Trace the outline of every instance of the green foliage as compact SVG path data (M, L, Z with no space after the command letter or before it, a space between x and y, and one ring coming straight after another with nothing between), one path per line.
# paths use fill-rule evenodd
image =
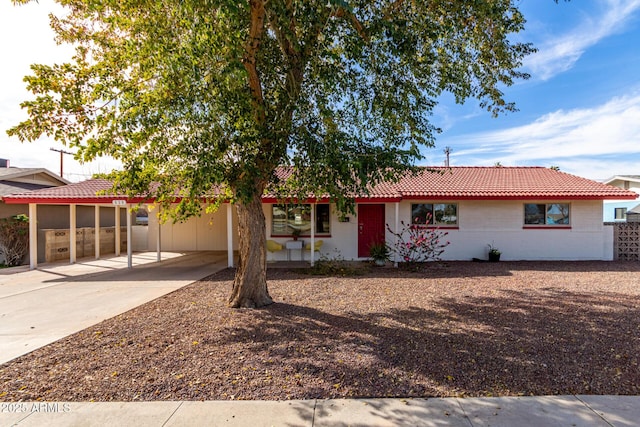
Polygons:
M501 89L528 75L518 71L524 56L534 51L529 44L509 41L525 25L515 0L496 0L491 2L366 0L285 0L239 2L235 0L121 2L110 0L64 0L70 14L51 19L59 41L77 46L73 62L54 65L34 65L26 81L35 98L23 103L30 117L7 132L24 140L34 140L45 134L77 150L80 159L87 161L106 154L122 161L125 169L112 175L117 190L131 195L150 194L167 205L177 196L181 201L173 213L180 218L200 213L202 199L215 205L221 198L246 203L277 182L273 170L282 164L294 167L289 184L278 188L294 189L304 198L311 192L330 195L341 211L353 210L353 196L367 191L375 182L395 178L421 158L421 149L433 145L438 130L428 121L441 93L448 90L459 103L473 96L492 114L515 110L504 98Z
M4 255L6 266L13 266L21 265L22 261L27 253L29 246L28 234L29 220L27 216L23 214L19 214L14 216L0 219L0 254Z
M371 258L375 261L387 261L389 258L389 249L385 243L377 243L371 245L369 249L369 253Z
M421 225L407 224L401 221L401 230L394 232L387 223L387 231L395 237L395 243L389 246L389 250L396 256L399 261L406 263L410 265L430 261L440 260L440 257L450 242L443 239L449 234L437 228L433 228ZM430 218L426 218L428 224Z
M489 250L489 254L500 255L501 253L501 251L492 243L493 244L488 244Z
M363 275L366 271L366 266L360 263L345 261L340 252L337 249L334 254L331 256L323 254L318 261L313 264L315 265L304 270L310 275L327 276L334 276L347 277Z

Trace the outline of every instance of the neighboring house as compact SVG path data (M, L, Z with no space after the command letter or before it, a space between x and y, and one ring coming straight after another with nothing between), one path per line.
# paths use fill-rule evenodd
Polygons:
M0 197L12 194L21 193L40 189L66 185L70 183L68 181L51 172L46 169L40 168L22 168L3 166L8 164L8 160L0 159ZM6 205L1 208L6 209ZM14 210L18 208L14 207Z
M627 221L627 213L635 208L640 207L639 201L627 200L608 200L603 203L603 218L604 222L623 222ZM634 192L640 195L640 175L616 175L604 181L603 183Z
M342 217L330 201L322 198L309 200L303 204L286 204L274 195L266 194L263 199L267 239L284 244L289 241L294 230L300 230L302 241L314 244L322 240L320 255L348 260L368 259L371 242L383 239L392 244L393 236L385 229L399 230L401 222L422 227L437 227L448 232L449 245L443 255L445 260L468 260L487 257L488 243L502 250L502 260L613 260L613 227L603 225L603 200L634 200L638 195L633 192L543 167L436 167L422 170L415 176L408 176L396 183L382 183L372 188L370 194L356 197L356 214ZM159 226L153 205L149 204L148 247L168 251L228 251L230 266L233 261L232 251L237 248L237 220L232 206L228 204L217 211L182 223ZM95 194L99 189L109 189L110 182L102 180L91 180L67 186L7 197L7 203L27 203L37 206L52 204L110 206L122 197ZM310 251L287 249L268 254L272 260L310 259ZM144 201L135 199L126 201L131 204ZM285 178L287 170L281 170L280 175Z
M640 204L635 207L627 211L627 222L632 223L639 223L640 221Z
M4 197L12 194L21 193L47 188L61 186L69 184L69 182L44 168L25 168L11 167L8 159L0 159L0 218L5 218L20 214L28 214L28 206L25 204L17 204L8 205L2 202ZM0 254L0 263L4 262L4 257ZM27 258L24 262L29 262ZM54 215L48 215L50 218Z

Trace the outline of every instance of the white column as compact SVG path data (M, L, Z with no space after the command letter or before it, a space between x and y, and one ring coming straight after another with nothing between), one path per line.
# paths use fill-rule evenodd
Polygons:
M94 211L94 220L95 236L94 240L95 246L95 259L100 259L100 206L95 204Z
M157 262L160 262L162 258L161 257L161 228L162 224L160 222L160 213L162 208L161 205L158 205L158 212L156 217L157 219L157 233L156 240L157 258Z
M395 224L394 226L396 235L398 234L399 226L399 202L395 202ZM398 267L398 263L397 254L398 253L394 252L394 267ZM397 247L397 243L398 238L394 235L394 246Z
M74 264L77 258L76 235L76 217L77 219L76 210L76 204L69 204L69 218L70 240L70 264Z
M127 217L127 256L128 268L132 268L132 225L130 205L128 204L126 205Z
M227 204L227 241L228 263L228 267L231 268L234 266L233 251L233 216L232 205L229 201Z
M310 264L313 268L314 264L315 244L315 203L311 203L311 226L310 259Z
M115 256L120 256L121 252L120 248L121 246L121 228L120 209L119 205L114 207L115 215Z
M38 264L37 259L38 252L37 241L37 205L29 203L29 243L30 265L30 270L36 269Z

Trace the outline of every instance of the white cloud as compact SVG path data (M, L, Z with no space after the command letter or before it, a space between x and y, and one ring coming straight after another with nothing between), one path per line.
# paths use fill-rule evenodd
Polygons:
M640 92L627 96L614 98L602 105L591 108L577 109L566 111L560 110L545 115L529 124L504 130L465 135L438 143L452 146L454 151L451 164L468 165L489 165L499 162L504 165L538 165L543 166L558 165L563 170L592 178L601 178L616 174L640 173Z
M625 26L634 16L640 7L640 0L603 0L601 10L594 10L594 16L587 16L581 24L566 34L553 36L549 39L538 44L539 51L525 59L525 67L530 71L532 75L543 80L547 80L560 73L572 68L586 50L608 36L623 31Z
M30 65L34 63L47 64L60 63L69 59L73 53L73 48L67 45L57 45L54 40L54 34L49 25L49 13L60 14L64 9L50 0L42 0L15 7L8 1L0 1L0 36L3 41L0 45L0 57L5 59L0 71L0 157L9 159L12 166L21 167L43 167L55 173L60 173L60 155L49 148L64 148L58 143L44 137L32 143L20 143L16 137L9 138L6 133L7 129L16 125L27 118L27 114L18 105L23 101L32 98L23 81L23 77L31 73ZM109 172L121 164L111 159L103 159L86 164L81 164L72 157L64 155L64 176L71 181L83 180L95 173Z

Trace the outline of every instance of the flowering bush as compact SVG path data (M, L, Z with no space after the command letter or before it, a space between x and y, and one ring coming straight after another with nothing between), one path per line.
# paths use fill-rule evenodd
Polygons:
M396 255L398 260L410 263L416 263L434 260L440 260L440 256L445 250L445 248L451 243L443 239L449 234L436 228L428 228L422 225L406 224L402 221L401 224L401 230L397 233L392 230L387 223L387 228L388 232L395 236L395 244L389 246L389 250Z

